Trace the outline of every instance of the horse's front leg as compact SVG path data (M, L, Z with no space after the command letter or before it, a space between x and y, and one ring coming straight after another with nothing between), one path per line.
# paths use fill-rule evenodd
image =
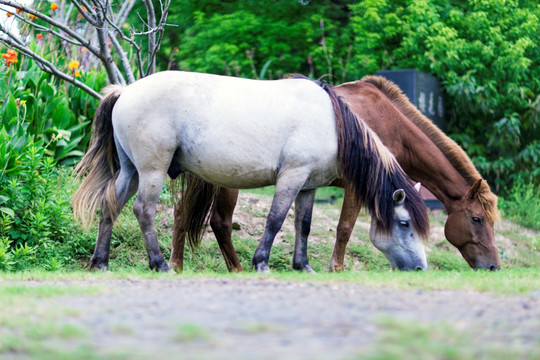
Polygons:
M139 174L139 188L138 195L133 208L135 214L138 220L143 237L149 260L149 267L153 270L167 272L169 268L162 254L157 238L154 227L156 208L160 193L165 180L165 174L158 171L143 173Z
M295 202L295 246L293 260L293 269L305 271L309 273L316 273L310 266L308 262L307 251L307 239L310 232L310 228L312 219L312 213L316 190L300 191Z
M304 172L291 170L286 174L282 174L278 179L276 185L276 189L267 220L263 236L256 250L252 260L252 264L258 272L269 273L269 267L268 265L271 247L278 231L279 231L292 204L306 180L308 175Z
M360 211L361 207L355 199L351 190L345 187L345 194L339 221L338 223L336 235L336 240L329 266L329 271L344 271L344 260L346 247L351 235L357 218Z

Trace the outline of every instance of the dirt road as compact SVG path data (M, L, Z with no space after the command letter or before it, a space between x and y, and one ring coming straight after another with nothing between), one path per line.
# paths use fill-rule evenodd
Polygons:
M440 346L429 351L437 353L446 349L472 355L465 358L504 358L505 350L522 358L536 358L540 348L540 295L536 292L522 296L496 296L485 293L458 291L404 291L373 289L361 285L293 283L264 278L260 279L197 279L93 280L83 283L105 285L107 290L94 295L56 297L43 300L40 306L61 306L68 311L57 320L83 330L86 335L80 341L108 358L151 359L158 358L181 359L343 359L363 358L394 348L416 353L415 347ZM71 347L78 339L66 339ZM67 286L84 282L67 282ZM446 355L428 357L441 359Z

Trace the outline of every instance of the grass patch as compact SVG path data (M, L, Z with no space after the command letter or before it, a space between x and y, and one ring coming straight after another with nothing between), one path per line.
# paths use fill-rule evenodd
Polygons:
M189 342L201 340L203 341L207 341L211 339L211 335L210 331L198 325L194 324L183 324L178 327L177 336L176 334L175 339L181 342Z
M469 269L461 270L432 270L425 272L404 272L383 270L349 271L338 273L320 272L316 274L309 274L290 270L284 271L274 271L270 274L258 274L248 267L244 273L235 273L206 271L202 272L190 270L177 274L172 272L166 274L129 268L113 272L73 272L53 273L39 272L35 273L29 272L24 276L12 274L0 274L0 281L6 281L35 279L41 275L45 281L65 280L66 281L120 279L187 279L208 278L231 279L273 279L286 282L308 282L316 284L359 284L369 287L408 290L463 290L482 291L501 295L524 294L540 291L540 268L525 268L509 269L493 272ZM9 295L10 290L2 291L5 287L1 287L0 306L8 306L7 300L13 305L22 299L39 299L41 294L48 296L64 295L95 293L106 290L105 286L92 286L86 287L80 284L59 287L57 291L54 286L49 289L34 289L27 285L21 283L9 287L23 288L27 287L31 290L11 290L16 295Z
M465 331L445 322L434 323L420 323L416 321L408 321L401 319L396 319L384 316L378 320L379 326L381 332L376 341L368 350L357 358L376 360L396 360L405 358L424 359L453 359L457 360L484 359L504 360L509 359L534 359L540 356L539 348L533 349L516 346L501 345L487 339L479 339L477 335L470 331Z

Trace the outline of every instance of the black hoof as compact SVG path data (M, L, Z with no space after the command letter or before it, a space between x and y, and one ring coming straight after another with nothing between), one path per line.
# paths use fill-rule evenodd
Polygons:
M107 261L100 260L92 258L90 261L90 270L93 271L98 271L102 272L107 271L109 270L109 266Z
M159 258L155 259L150 259L149 264L150 269L159 272L167 272L171 271L166 261L162 258Z

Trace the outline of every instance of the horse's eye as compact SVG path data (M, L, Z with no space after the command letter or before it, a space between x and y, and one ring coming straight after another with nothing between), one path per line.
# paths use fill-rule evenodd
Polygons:
M400 227L407 228L409 228L410 225L408 221L400 220L399 223Z
M478 217L472 217L472 221L475 223L479 223L478 224L482 222L482 219Z

